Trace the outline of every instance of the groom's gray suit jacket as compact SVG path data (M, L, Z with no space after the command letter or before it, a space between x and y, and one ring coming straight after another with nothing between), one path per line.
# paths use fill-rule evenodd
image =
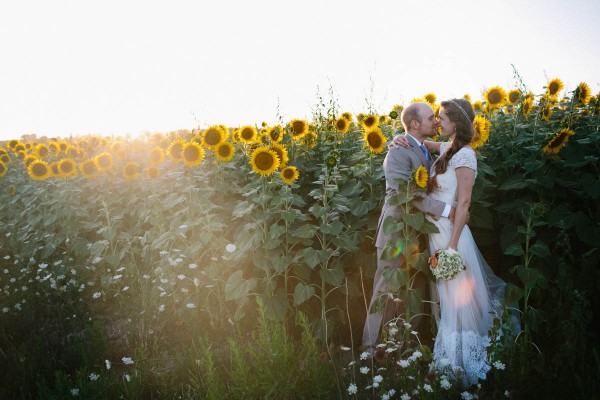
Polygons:
M386 196L378 224L375 246L383 249L388 241L396 241L402 236L402 232L396 232L389 235L384 234L383 229L383 222L389 216L393 217L395 220L399 220L403 212L399 205L389 205L387 201L398 192L399 185L394 179L409 180L412 172L420 166L429 167L424 155L417 141L410 136L407 136L410 147L408 148L401 147L389 149L383 163L383 168L386 180ZM437 218L443 213L446 204L426 195L422 200L416 200L412 203L414 207L421 211L432 215Z

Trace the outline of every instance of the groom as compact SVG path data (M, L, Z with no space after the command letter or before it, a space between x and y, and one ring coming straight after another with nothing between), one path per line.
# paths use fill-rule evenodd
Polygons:
M433 111L430 105L426 103L413 103L404 109L401 114L401 121L404 127L410 147L406 148L402 147L390 147L383 163L383 168L386 180L386 195L378 225L375 245L377 249L377 269L374 277L373 288L373 293L364 327L362 344L365 351L371 351L375 348L382 324L386 323L395 316L395 303L388 297L386 306L384 310L375 310L375 304L382 293L388 293L388 288L383 276L384 268L396 268L400 265L405 264L404 256L400 255L392 260L381 260L383 250L388 242L395 242L402 237L402 231L386 235L383 231L383 223L387 217L391 217L399 221L403 211L400 205L388 205L389 200L397 194L399 186L397 179L408 181L412 172L420 166L424 166L429 171L433 162L422 141L437 134L437 122ZM442 216L452 218L453 210L450 205L426 196L422 199L413 201L412 205L420 211L430 214L436 219ZM422 288L423 293L428 293L428 283L426 277L419 273L420 278L416 280L416 286Z

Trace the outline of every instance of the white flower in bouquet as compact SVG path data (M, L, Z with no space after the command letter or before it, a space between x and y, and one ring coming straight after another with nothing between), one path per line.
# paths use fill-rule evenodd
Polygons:
M450 280L454 278L458 273L466 268L462 259L458 252L453 249L438 249L433 256L429 258L429 267L436 279Z

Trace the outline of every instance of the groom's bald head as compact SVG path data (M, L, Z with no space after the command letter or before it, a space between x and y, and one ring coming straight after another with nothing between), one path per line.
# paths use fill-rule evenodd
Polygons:
M406 132L409 133L416 138L421 139L427 137L432 137L435 135L436 123L435 116L432 107L427 103L421 102L411 104L404 109L401 114L401 121Z

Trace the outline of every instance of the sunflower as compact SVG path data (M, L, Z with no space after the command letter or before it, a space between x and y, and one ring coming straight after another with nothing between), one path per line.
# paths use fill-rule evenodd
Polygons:
M289 161L289 157L288 152L285 146L278 144L272 144L270 148L272 150L276 153L280 162L280 167L284 167L288 162Z
M496 108L504 106L507 100L507 95L503 88L499 86L495 86L490 88L484 92L483 98L488 106L490 110Z
M151 150L150 155L150 160L151 164L156 165L157 165L163 162L165 158L165 153L163 149L163 148L156 146Z
M41 160L37 159L30 163L27 169L29 175L32 179L36 180L41 181L45 180L51 176L51 169L49 165L45 162Z
M9 149L16 152L18 150L15 150L17 145L21 144L21 142L20 141L16 139L13 139L9 141L8 144Z
M270 175L277 170L280 164L280 161L277 156L276 152L266 147L262 146L254 150L251 155L250 160L250 164L253 170L258 174L264 176Z
M96 163L93 159L89 159L84 161L79 164L79 168L82 175L86 178L91 178L97 175L99 172L97 168Z
M182 139L178 138L171 143L167 149L167 155L173 160L177 162L177 161L181 161L182 157L182 152L183 146L185 142Z
M50 164L50 167L51 173L50 177L60 177L60 173L59 169L58 162L54 162Z
M299 175L299 173L296 167L294 166L287 166L281 171L280 176L280 177L286 184L291 185L294 181L298 179Z
M66 156L70 158L77 158L79 155L79 148L75 147L76 146L69 145L66 150L65 153Z
M415 171L412 177L413 180L417 186L421 188L425 188L427 186L428 180L428 174L427 169L423 166L419 166Z
M303 138L308 132L309 131L307 122L305 120L293 119L294 120L290 121L288 125L291 131L291 135L294 140L299 140Z
M17 154L17 158L21 160L24 160L25 159L27 155L25 151L23 150L21 151L19 151L15 154Z
M0 177L3 177L8 171L8 169L6 165L1 161L0 162Z
M47 146L45 144L41 143L39 143L39 144L35 146L35 152L39 159L43 159L44 158L49 154L49 150Z
M215 150L218 145L224 141L227 135L223 130L221 126L217 125L213 125L206 130L202 136L202 143L207 149Z
M370 114L365 116L361 123L365 130L368 130L372 128L376 128L378 125L379 119L376 115Z
M335 122L335 124L336 130L342 134L344 134L348 132L350 125L350 121L343 117L339 117Z
M27 148L26 147L23 143L18 143L13 150L16 154L17 153L21 151L26 152Z
M184 164L188 167L193 167L199 165L203 161L204 157L204 149L199 145L193 142L188 142L183 145L182 150L182 160Z
M29 151L31 151L33 147L33 144L28 142L26 143L25 144L25 149Z
M58 171L61 177L65 178L71 176L77 175L77 171L75 163L72 159L64 159L58 162Z
M216 147L215 152L215 156L222 162L227 162L231 160L233 158L234 154L234 146L229 142L226 141L221 143Z
M412 98L410 102L411 104L416 103L422 103L427 101L423 98Z
M423 96L423 98L424 100L431 105L435 104L437 97L434 93L428 93Z
M524 117L527 119L533 108L533 98L531 97L525 97L525 98L521 106L521 111Z
M121 154L125 152L125 145L123 142L119 141L114 141L110 146L110 152L114 155Z
M24 160L23 160L26 167L30 167L28 166L34 161L39 159L34 155L30 154L25 156Z
M7 165L10 164L11 160L11 159L9 155L10 154L4 153L0 155L0 161Z
M341 114L341 117L347 120L349 123L352 122L353 118L352 114L349 112L345 112Z
M250 144L254 143L257 138L258 134L256 128L252 126L243 126L239 131L238 135L239 137L239 141L246 144Z
M581 82L576 89L575 94L576 98L577 96L577 101L583 104L587 104L590 102L591 98L591 90L589 86L586 82Z
M303 143L309 147L309 148L313 148L316 147L317 143L318 136L315 132L311 130L303 137Z
M151 166L147 168L146 173L147 177L154 179L159 177L160 175L160 170L155 166Z
M60 147L58 143L54 141L51 141L48 145L49 150L54 153L57 154L61 152Z
M10 185L9 187L8 185L8 189L7 191L10 196L12 196L16 194L16 189L14 185ZM1 178L2 174L0 171L0 176ZM0 166L0 170L1 172L1 168Z
M476 100L476 102L472 104L474 111L478 111L481 110L482 104L482 102L478 100L477 102Z
M542 117L545 121L549 121L553 113L553 107L551 103L547 103L542 110Z
M518 89L513 89L508 92L507 100L510 105L512 105L516 104L521 97L522 95L521 91Z
M106 152L103 152L94 157L93 159L99 172L105 172L113 168L113 159L111 154Z
M564 84L563 83L560 79L556 78L548 82L547 89L546 93L549 98L553 99L557 99L559 92L564 88Z
M384 151L386 139L379 127L375 127L375 128L367 130L363 133L364 143L365 147L367 147L371 153L379 154Z
M267 130L267 135L272 143L278 143L282 141L285 132L282 126L281 125L277 125L272 127Z
M471 102L471 98L470 94L464 94L463 97L465 99L470 102Z
M567 128L563 128L550 138L547 142L542 149L542 153L553 154L558 154L561 149L565 146L568 141L569 137L575 134L575 132Z
M140 167L138 163L134 162L127 162L124 167L123 170L123 176L125 179L129 179L129 180L137 178L140 174Z
M60 141L58 144L60 151L65 152L69 145L66 141Z
M491 126L491 122L481 114L477 114L474 119L473 124L474 135L472 140L469 146L474 149L480 147L488 140Z

